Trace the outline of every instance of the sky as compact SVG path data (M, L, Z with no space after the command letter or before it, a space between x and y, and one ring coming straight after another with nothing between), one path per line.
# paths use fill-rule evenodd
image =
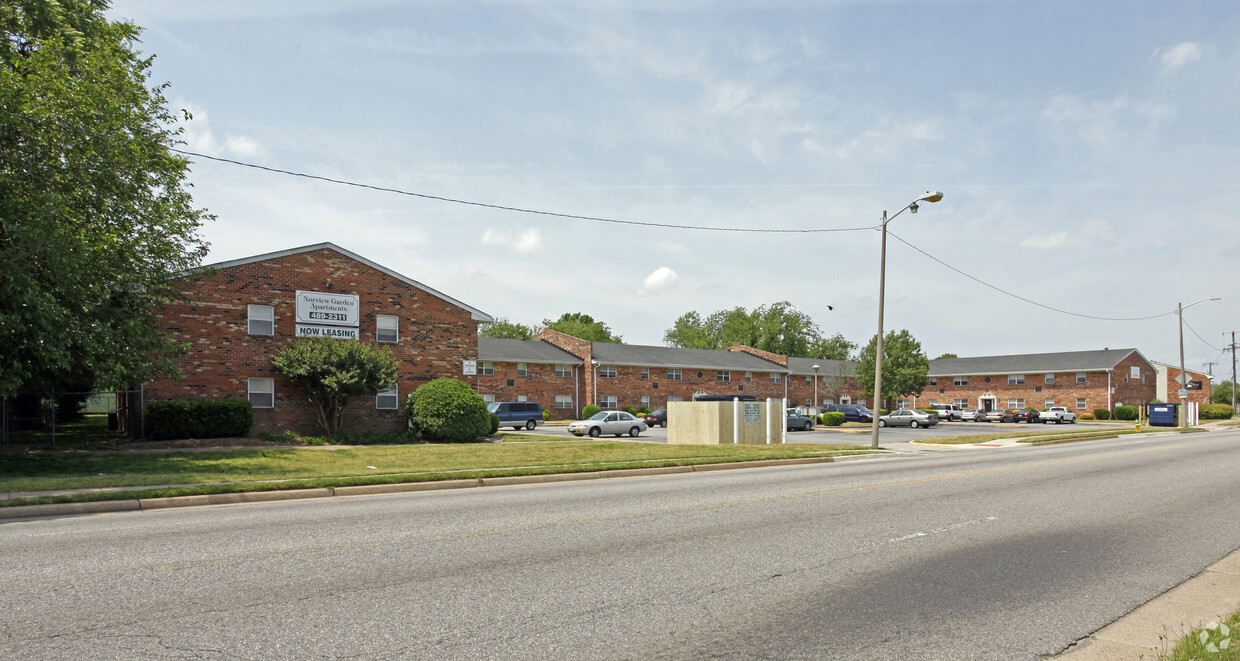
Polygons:
M929 357L999 355L1134 347L1150 360L1179 365L1179 306L1199 302L1183 311L1186 368L1231 377L1231 332L1240 330L1240 5L1231 0L683 0L350 0L116 0L107 15L144 28L138 49L154 58L151 83L165 83L169 107L193 116L182 122L195 203L217 217L202 228L213 263L323 242L334 243L492 315L531 326L571 311L591 315L631 344L658 345L681 314L790 302L830 334L864 345L877 331L881 221L928 191L942 191L943 200L889 220L884 329L909 331ZM352 186L272 170L361 184Z

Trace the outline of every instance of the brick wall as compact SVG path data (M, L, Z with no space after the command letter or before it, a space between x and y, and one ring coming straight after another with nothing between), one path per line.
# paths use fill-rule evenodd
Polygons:
M182 381L160 380L146 386L146 400L193 399L247 399L249 378L275 378L275 407L255 410L255 423L250 432L293 430L302 433L321 434L315 410L293 384L276 374L270 359L295 336L295 291L302 290L359 295L360 340L375 340L377 314L398 316L399 342L381 344L399 361L398 406L420 384L438 377L462 378L462 361L477 358L477 325L469 311L336 251L326 248L217 269L214 274L201 274L187 278L183 288L188 300L167 306L161 317L162 328L187 345L189 351L178 361L183 377ZM407 424L401 410L377 410L374 397L363 397L349 403L343 433L399 431ZM275 311L274 336L247 334L249 304L271 305Z
M1204 374L1186 370L1189 382L1194 381L1202 381L1202 390L1187 390L1187 401L1191 403L1204 404L1211 404L1211 382L1209 376ZM1168 403L1180 403L1178 392L1181 386L1177 380L1181 372L1179 367L1167 365L1165 375L1165 386Z

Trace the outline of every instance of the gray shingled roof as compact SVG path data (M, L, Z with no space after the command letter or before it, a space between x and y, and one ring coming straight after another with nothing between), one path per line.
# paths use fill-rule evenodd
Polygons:
M1015 374L1051 372L1102 371L1111 369L1130 354L1140 352L1133 348L1035 354L937 359L929 360L929 376L935 377L958 376Z
M786 373L786 369L782 366L746 353L728 351L689 349L670 347L631 345L595 342L593 346L594 359L602 364L617 365L672 367Z
M524 362L528 363L582 365L583 360L544 341L478 337L479 360L503 362Z
M798 375L814 375L813 365L817 364L820 368L818 374L825 377L838 376L852 376L855 372L855 362L848 360L814 359L809 358L789 357L788 360L790 373Z

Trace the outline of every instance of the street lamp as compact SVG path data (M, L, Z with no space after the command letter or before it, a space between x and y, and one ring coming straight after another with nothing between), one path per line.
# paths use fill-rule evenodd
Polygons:
M818 382L817 375L820 368L819 364L814 364L811 369L814 373L813 407L816 411L819 405L818 394Z
M874 397L878 404L873 411L872 422L872 437L871 448L879 448L879 422L881 410L881 397L883 354L883 322L885 283L885 261L887 230L887 223L892 220L906 210L917 214L919 202L939 202L943 197L943 193L936 191L932 192L928 191L888 218L886 209L882 213L881 226L880 279L879 286L878 333L876 341Z
M593 376L593 403L598 407L598 394L597 390L598 376L598 368L600 365L600 361L591 359L591 363Z
M1180 373L1180 386L1178 392L1180 403L1179 419L1181 428L1187 428L1187 396L1188 378L1185 368L1183 334L1183 324L1182 313L1184 309L1205 301L1213 301L1222 300L1217 296L1203 298L1187 305L1177 304L1177 315L1179 319L1179 335Z

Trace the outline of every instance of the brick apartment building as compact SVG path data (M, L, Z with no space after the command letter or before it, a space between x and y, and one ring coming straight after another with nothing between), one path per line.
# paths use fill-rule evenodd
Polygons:
M248 398L254 406L255 422L251 432L293 430L305 433L318 433L316 414L297 387L275 373L271 360L293 337L322 335L372 341L389 350L399 363L399 382L376 396L349 402L343 432L384 432L405 429L406 423L401 408L406 396L422 383L438 377L461 377L466 362L478 359L478 323L492 321L488 315L411 279L332 244L323 243L206 266L186 276L183 291L187 300L169 305L161 314L162 328L187 345L189 351L178 360L183 380L164 379L145 385L145 400Z
M316 413L295 386L275 373L271 360L293 337L321 335L375 341L399 361L399 381L375 397L350 402L343 432L392 432L404 428L403 401L420 384L440 376L463 379L488 401L538 401L557 418L574 418L586 404L655 409L699 395L751 396L758 400L786 398L792 406L820 406L832 403L864 404L851 361L787 357L740 345L722 351L590 342L547 329L531 340L480 338L477 325L492 320L486 313L328 242L211 265L188 274L183 283L187 300L166 307L161 327L190 348L179 360L183 380L159 380L144 387L146 400L248 398L255 410L253 433L286 430L317 432ZM1135 349L1091 351L930 360L929 383L921 396L894 402L896 408L946 402L981 409L1066 406L1082 411L1167 399L1163 391L1179 371L1168 367L1163 373ZM1205 388L1191 391L1194 401L1209 402L1209 376L1190 373Z
M1039 409L1055 406L1065 406L1084 412L1124 405L1141 405L1156 399L1158 374L1153 364L1134 348L1125 349L942 359L931 360L927 387L913 405L922 406L939 403L986 410L997 408L1020 409L1029 406Z
M1180 403L1178 392L1180 388L1179 378L1181 373L1180 366L1157 362L1152 363L1159 374L1157 383L1156 400L1166 403ZM1211 375L1186 369L1187 377L1187 402L1199 405L1211 403Z

